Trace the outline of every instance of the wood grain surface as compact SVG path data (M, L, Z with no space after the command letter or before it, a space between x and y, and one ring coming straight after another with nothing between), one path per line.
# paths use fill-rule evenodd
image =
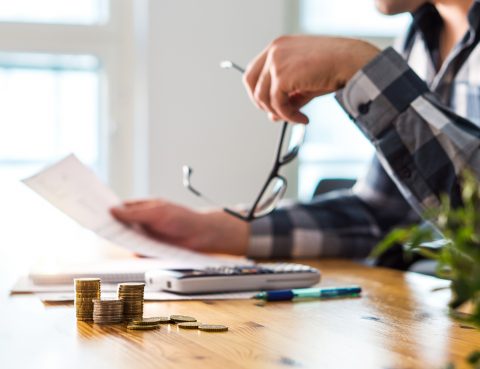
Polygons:
M450 295L447 290L431 291L445 285L445 281L415 274L362 266L348 261L327 260L309 263L322 269L323 276L322 285L360 284L364 291L362 297L323 301L264 303L252 300L232 301L158 302L145 304L145 316L179 314L194 315L200 322L225 324L230 327L227 333L209 333L192 330L182 330L174 325L165 325L158 331L128 331L124 325L102 326L76 321L73 304L45 305L32 296L2 296L0 307L0 368L136 368L332 368L336 369L347 368L444 368L451 361L459 368L468 368L463 359L469 352L480 347L480 332L449 318L445 308Z
M444 369L450 361L460 368L469 368L464 359L468 353L480 347L480 332L449 318L446 307L449 297L449 290L431 291L446 285L445 281L420 275L364 266L347 261L329 260L308 263L320 268L323 274L321 285L360 284L363 288L363 297L325 301L287 302L262 304L257 301L212 301L145 303L145 316L180 314L194 315L201 322L226 324L230 327L227 333L209 333L192 330L180 330L174 325L167 325L156 331L127 331L125 326L100 326L76 321L73 304L44 305L35 296L9 296L9 289L19 275L27 272L33 262L41 262L52 269L64 259L85 260L89 261L112 256L111 246L101 242L23 187L15 184L8 188L4 182L0 195L0 369L85 369L108 368L123 369L158 368L226 369L247 368L405 369L409 368ZM116 257L123 253L116 249Z

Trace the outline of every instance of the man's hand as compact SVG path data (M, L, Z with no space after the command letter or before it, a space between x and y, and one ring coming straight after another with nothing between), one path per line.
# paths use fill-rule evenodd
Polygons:
M284 120L300 123L308 123L308 119L299 109L315 97L335 91L343 87L352 76L378 54L379 50L371 44L361 41L352 39L312 36L284 36L275 40L260 54L250 63L244 76L244 83L253 102L260 108L268 112L271 120Z
M214 211L202 213L162 200L144 200L127 202L122 205L111 209L111 214L121 222L139 227L151 236L161 241L180 246L197 251L215 253L225 253L237 255L245 255L248 246L249 224L233 217L221 211Z

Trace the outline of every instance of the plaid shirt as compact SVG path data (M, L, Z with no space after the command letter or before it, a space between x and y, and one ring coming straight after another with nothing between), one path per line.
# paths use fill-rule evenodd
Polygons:
M439 69L439 36L443 21L434 6L427 3L414 13L412 25L396 49L388 48L354 76L343 89L337 92L337 100L377 150L368 172L351 190L336 191L317 197L310 203L299 203L280 208L268 216L252 222L248 256L275 258L304 257L364 257L394 227L420 221L420 216L426 209L438 206L440 194L449 194L452 204L461 204L459 174L467 167L480 177L480 48L478 44L480 25L480 0L476 0L470 10L468 17L470 28Z

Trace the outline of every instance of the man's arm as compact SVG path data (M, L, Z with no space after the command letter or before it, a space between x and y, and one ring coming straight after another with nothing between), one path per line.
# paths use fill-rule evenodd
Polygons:
M368 63L349 80L345 87L337 92L337 99L362 131L376 147L378 157L388 176L417 214L422 214L428 209L438 206L442 194L448 195L453 206L461 205L460 189L461 185L459 177L465 169L471 170L480 179L480 129L466 119L455 114L436 99L427 86L409 67L405 60L392 49L387 49ZM334 198L323 198L320 202L286 209L252 225L252 237L250 253L260 256L312 256L316 255L357 256L366 255L374 244L379 241L389 227L396 226L407 213L403 207L397 208L388 202L388 197L382 206L378 207L368 202L368 189L354 195L344 193ZM341 229L342 225L347 230L358 224L358 233L352 232L351 237ZM386 228L379 227L379 222L386 219ZM397 210L399 217L395 217Z
M319 196L309 203L292 205L277 210L270 215L251 222L251 236L248 251L248 256L262 258L319 257L335 257L356 258L367 256L371 250L385 235L392 227L416 222L420 219L404 199L375 156L366 177L358 181L352 190L336 191Z
M380 54L353 77L343 89L337 92L337 99L363 132L375 146L380 161L403 195L418 213L423 213L426 209L438 206L442 194L448 195L453 206L461 205L460 186L459 177L464 170L469 169L480 179L480 129L468 120L455 114L440 102L397 52L390 48Z

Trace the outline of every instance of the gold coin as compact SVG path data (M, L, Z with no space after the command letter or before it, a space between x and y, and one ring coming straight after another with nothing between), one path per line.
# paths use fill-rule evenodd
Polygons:
M166 317L147 317L138 320L134 320L130 323L132 324L141 325L153 325L165 323L169 323L170 322L170 318Z
M200 325L202 323L196 322L181 322L183 323L178 323L178 327L180 328L187 329L197 329Z
M174 323L185 322L195 322L197 321L196 318L190 316L180 315L171 315L170 318Z
M98 282L102 280L99 278L95 278L89 277L91 278L75 278L74 281L77 282L91 282L93 281Z
M127 326L127 329L136 330L148 330L159 329L161 325L160 324L152 325L141 325L129 323Z
M228 331L228 327L223 325L216 325L206 324L202 324L200 325L199 325L198 329L202 331L213 332L223 332Z
M145 285L145 283L141 282L125 282L123 283L119 283L118 286L121 287L144 287Z

